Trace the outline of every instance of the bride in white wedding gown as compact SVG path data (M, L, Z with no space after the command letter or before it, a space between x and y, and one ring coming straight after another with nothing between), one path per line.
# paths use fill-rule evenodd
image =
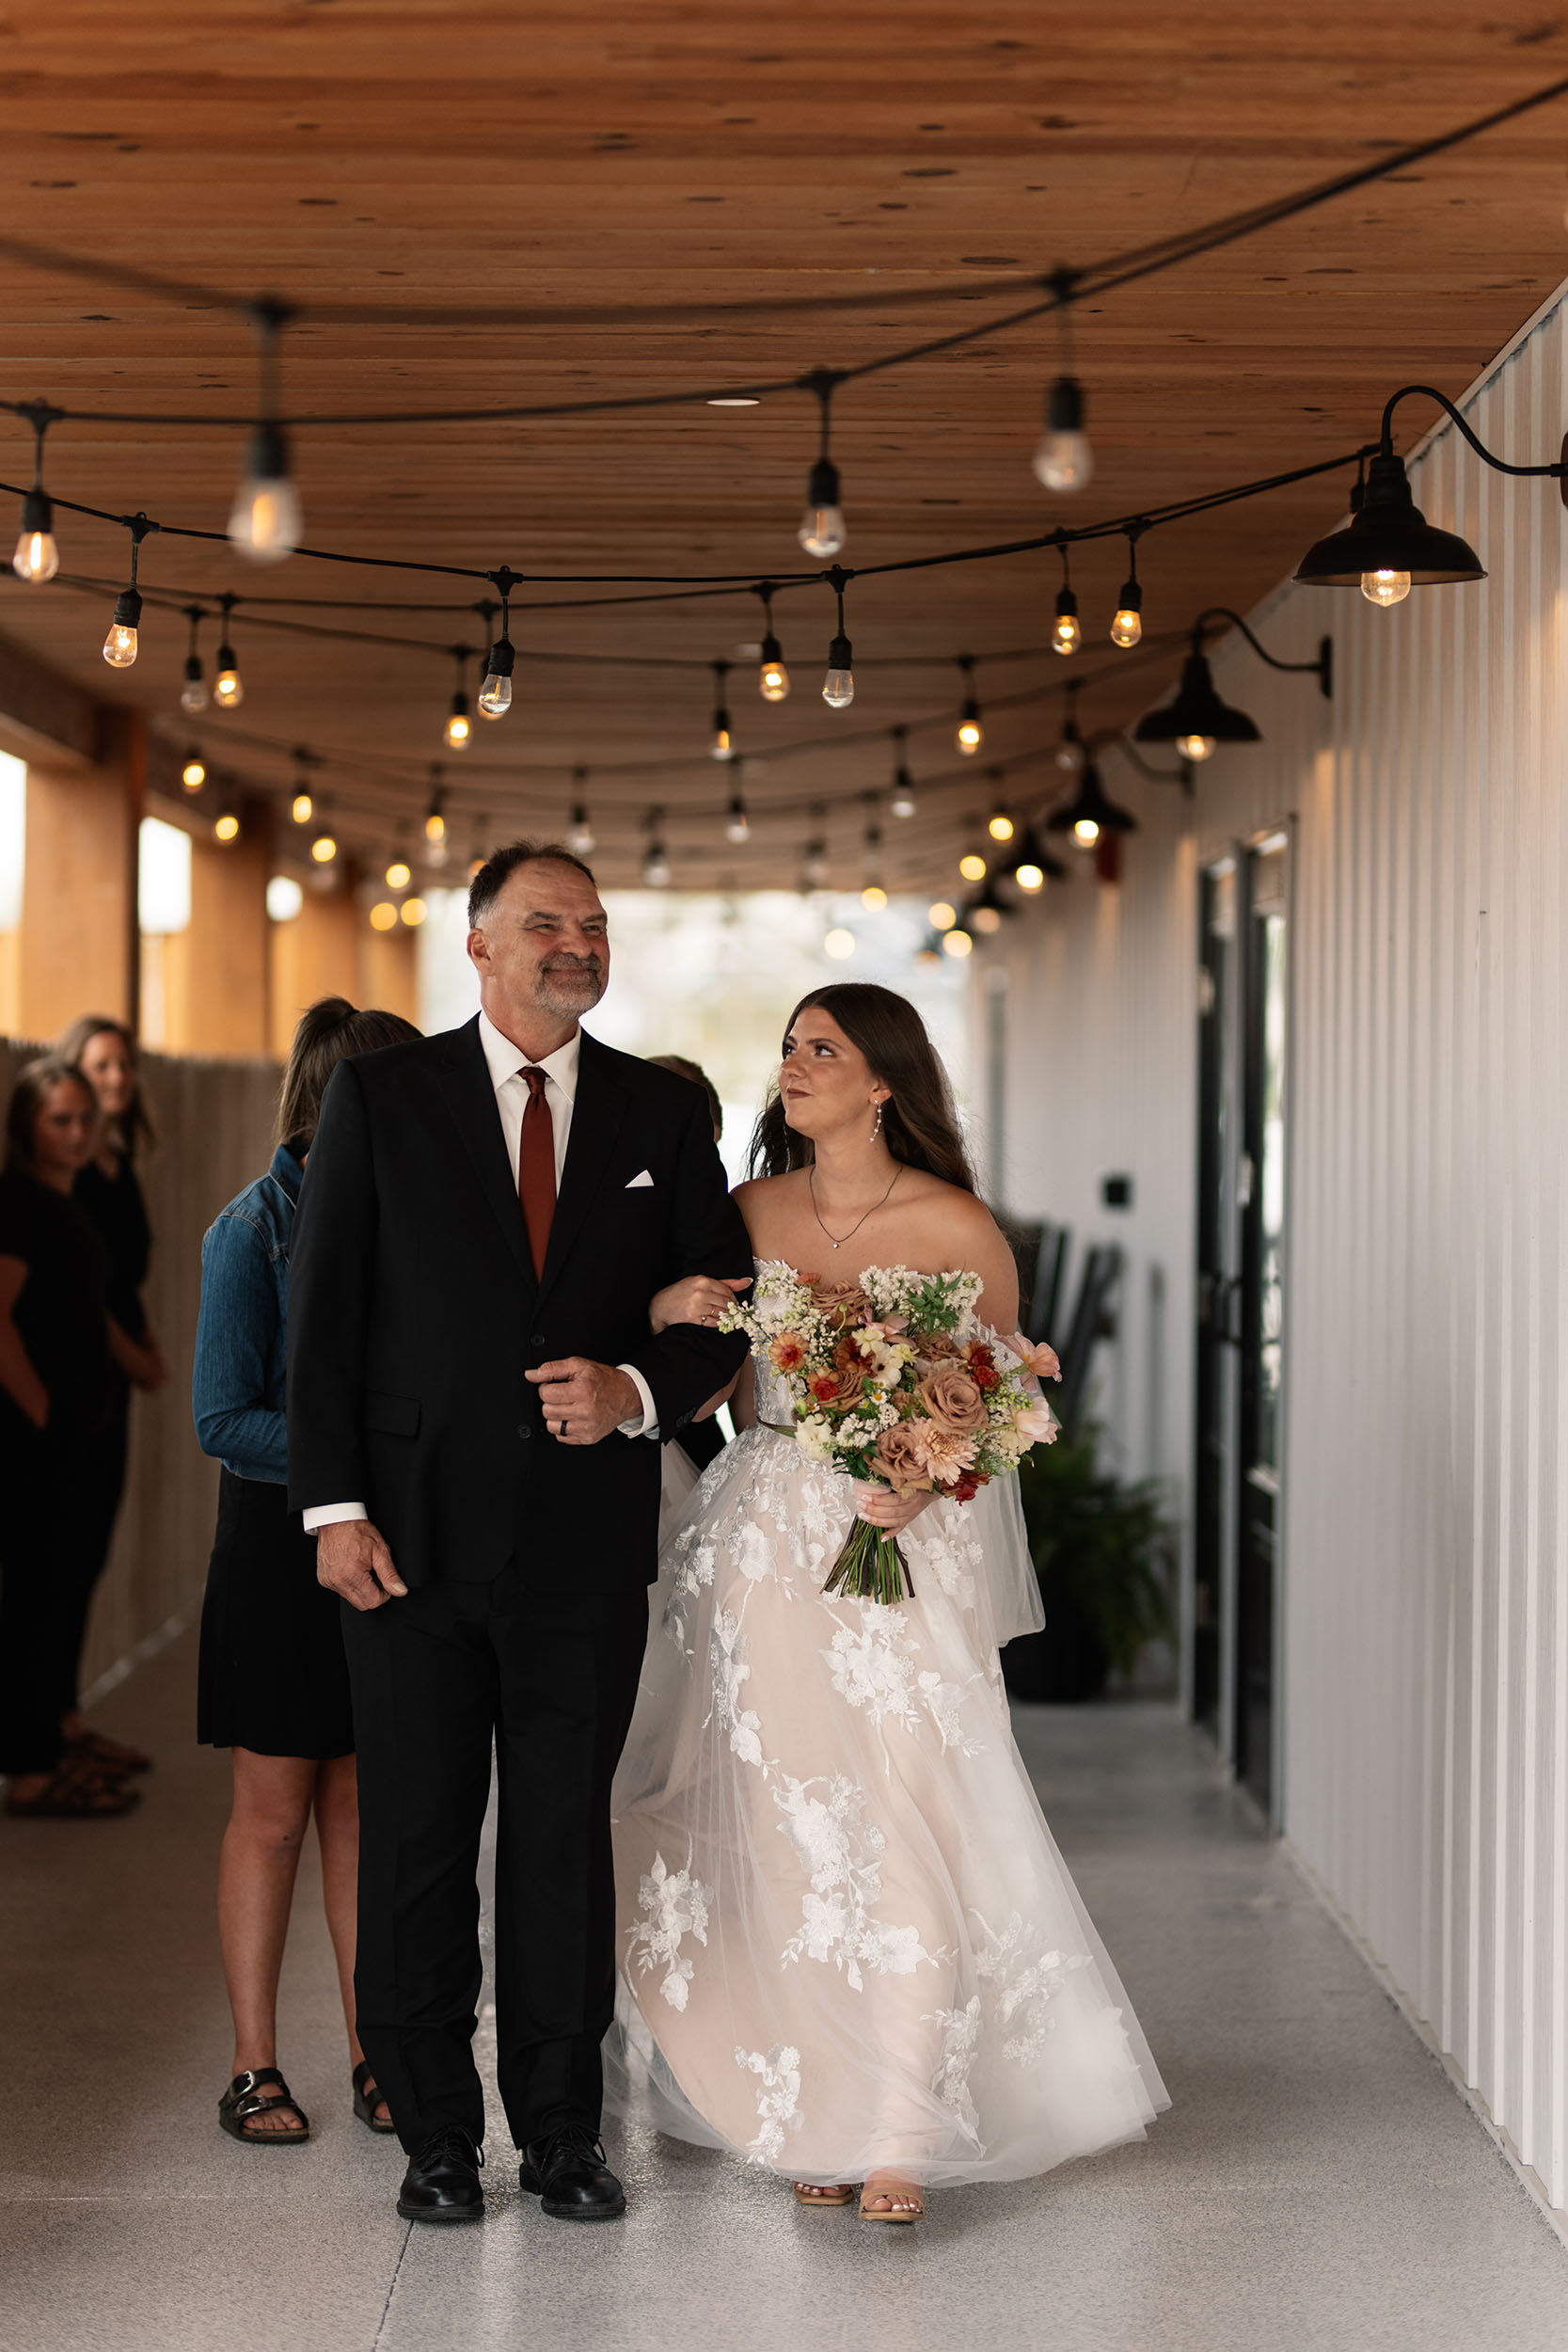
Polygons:
M792 2179L802 2202L847 2203L860 2182L865 2218L911 2222L929 2185L1018 2178L1142 2134L1168 2100L1142 2035L1049 1832L1013 1740L996 1646L1040 1619L1014 1479L994 1482L968 1505L860 1486L769 1425L793 1419L780 1382L746 1368L735 1402L739 1438L712 1463L667 1535L649 1660L613 1802L621 1959L617 2021L607 2050L611 2095L684 2138L729 2148ZM870 1264L983 1275L979 1319L1004 1336L1018 1324L1017 1279L1008 1248L973 1189L940 1064L912 1007L887 990L852 984L821 990L797 1009L752 1160L769 1172L737 1191L762 1279L773 1263L850 1289ZM912 1590L895 1608L821 1592L856 1513L900 1534ZM731 1292L700 1277L654 1302L658 1321L713 1319Z

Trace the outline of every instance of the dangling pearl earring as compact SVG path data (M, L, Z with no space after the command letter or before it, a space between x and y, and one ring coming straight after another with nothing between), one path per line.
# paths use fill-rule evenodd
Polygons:
M883 1122L883 1105L879 1101L876 1105L876 1116L870 1137L871 1142L875 1142L880 1135Z

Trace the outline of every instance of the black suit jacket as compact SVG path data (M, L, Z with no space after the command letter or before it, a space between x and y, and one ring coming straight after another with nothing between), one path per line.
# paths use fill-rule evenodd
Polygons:
M712 1141L705 1097L686 1080L583 1037L567 1153L542 1279L536 1280L477 1020L458 1030L345 1060L330 1079L310 1152L291 1243L287 1388L291 1508L361 1500L408 1585L494 1576L515 1554L523 1572L606 1593L655 1576L660 1447L614 1433L594 1447L565 1447L548 1435L528 1369L568 1355L635 1365L650 1384L663 1437L675 1437L743 1360L745 1339L686 1324L651 1337L646 1309L655 1291L686 1274L749 1272L751 1246ZM645 1169L652 1184L627 1187Z

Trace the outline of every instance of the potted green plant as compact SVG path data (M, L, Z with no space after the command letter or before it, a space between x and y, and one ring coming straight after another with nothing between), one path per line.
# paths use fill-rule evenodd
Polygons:
M1019 1470L1024 1518L1047 1620L1045 1631L1015 1641L1002 1654L1007 1687L1018 1698L1059 1703L1085 1701L1101 1693L1112 1669L1130 1674L1146 1644L1170 1629L1164 1569L1172 1540L1154 1482L1126 1483L1099 1467L1097 1432L1090 1428L1035 1450Z

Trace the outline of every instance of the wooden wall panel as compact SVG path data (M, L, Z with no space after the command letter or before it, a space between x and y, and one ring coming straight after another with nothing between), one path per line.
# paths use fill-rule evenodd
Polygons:
M1202 771L1195 812L1115 767L1107 779L1141 818L1116 891L1080 881L1027 915L1006 946L1012 1007L1012 1199L1130 1249L1128 1294L1102 1394L1115 1452L1132 1470L1160 1472L1185 1509L1192 1417L1196 875L1204 861L1261 828L1295 819L1282 1770L1287 1836L1553 2205L1568 2208L1568 1246L1561 1200L1565 962L1560 909L1568 885L1565 518L1554 486L1492 475L1446 430L1412 472L1418 502L1479 547L1492 577L1479 587L1422 590L1379 613L1354 594L1281 589L1251 617L1272 650L1299 660L1331 628L1338 665L1333 706L1230 642L1215 660L1220 691L1257 718L1266 739ZM1557 307L1495 368L1466 404L1473 426L1500 453L1539 460L1561 437L1568 327ZM1137 1172L1135 1209L1121 1220L1098 1206L1097 1179L1115 1162ZM1145 1301L1157 1270L1173 1308L1157 1329ZM1164 1397L1164 1438L1153 1443L1140 1398Z

